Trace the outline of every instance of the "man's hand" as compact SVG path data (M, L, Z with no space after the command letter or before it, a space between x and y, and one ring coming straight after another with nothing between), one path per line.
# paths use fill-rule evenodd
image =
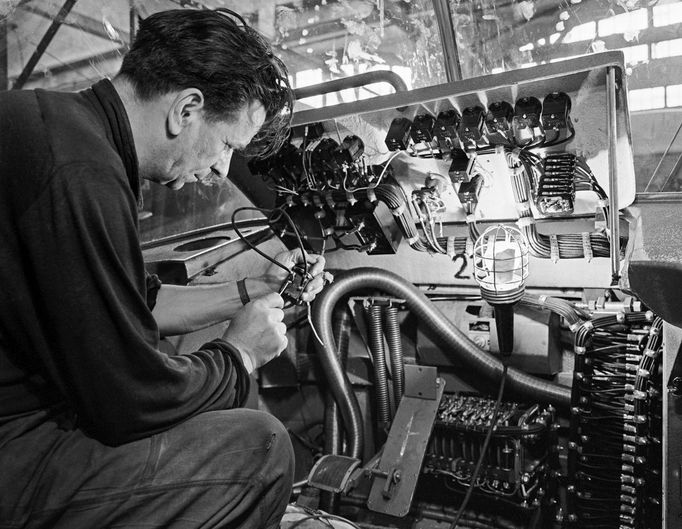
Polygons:
M243 308L236 313L222 338L238 348L244 358L245 364L250 360L251 366L245 365L249 372L265 364L280 354L287 346L286 326L283 322L284 313L282 309L284 303L282 297L276 293L271 293L246 304Z
M324 271L325 261L324 256L313 254L305 254L305 259L308 264L308 272L310 279L307 284L301 297L304 302L310 302L314 300L316 296L323 288L327 284L333 282L333 276L328 272ZM294 250L282 252L276 255L275 259L291 270L296 264L300 265L305 261L301 249L294 249ZM266 274L275 283L279 282L279 287L287 278L286 271L275 265L271 265Z

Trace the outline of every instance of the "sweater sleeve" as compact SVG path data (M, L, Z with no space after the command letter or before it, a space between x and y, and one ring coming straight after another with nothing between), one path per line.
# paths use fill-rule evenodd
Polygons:
M146 297L147 305L150 310L153 310L156 304L159 289L162 285L162 283L158 276L158 275L145 272L146 280Z
M44 341L35 344L48 371L77 413L80 427L105 444L121 444L159 432L201 412L240 406L247 399L249 379L237 350L224 340L213 340L192 354L168 355L158 350L158 329L147 303L146 275L137 233L136 202L125 177L112 167L94 167L90 164L72 164L59 169L51 178L49 184L18 221L27 265L35 282L35 290L41 298L42 313L38 317Z

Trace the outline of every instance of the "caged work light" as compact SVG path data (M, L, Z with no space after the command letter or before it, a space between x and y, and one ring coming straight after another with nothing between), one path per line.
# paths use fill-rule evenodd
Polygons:
M494 310L500 353L505 356L511 354L513 347L513 305L521 299L525 290L525 284L528 274L528 247L524 235L516 228L504 225L498 225L487 228L475 243L473 253L474 277L480 287L483 299L491 305Z

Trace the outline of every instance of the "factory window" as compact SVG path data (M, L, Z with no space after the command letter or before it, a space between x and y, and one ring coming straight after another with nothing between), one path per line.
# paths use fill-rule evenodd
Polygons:
M670 2L668 3L663 3L660 5L655 5L652 9L654 27L660 27L679 24L682 23L682 3L676 2Z
M617 34L629 35L644 30L648 27L648 18L646 9L638 9L633 11L629 11L620 14L607 17L599 21L599 36L604 37Z
M651 44L652 52L651 54L653 59L660 59L670 57L674 57L682 55L682 38L678 38L654 43Z
M595 22L590 22L581 24L574 27L567 32L563 42L570 43L574 43L584 41L589 41L595 38L596 30L596 26ZM559 24L565 28L565 24L560 22Z
M666 107L665 100L665 87L660 86L658 87L654 87L629 91L629 96L630 110L633 111L657 109Z

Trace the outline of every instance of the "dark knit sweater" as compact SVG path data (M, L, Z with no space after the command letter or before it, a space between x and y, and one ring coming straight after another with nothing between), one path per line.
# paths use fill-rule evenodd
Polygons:
M248 391L248 378L237 351L221 339L209 343L193 354L171 356L158 351L159 332L147 303L145 272L138 237L137 204L140 186L135 149L126 112L112 84L107 79L80 93L59 93L40 90L0 92L0 425L25 414L46 409L69 409L77 419L77 427L106 444L119 444L154 434L203 411L241 406Z

